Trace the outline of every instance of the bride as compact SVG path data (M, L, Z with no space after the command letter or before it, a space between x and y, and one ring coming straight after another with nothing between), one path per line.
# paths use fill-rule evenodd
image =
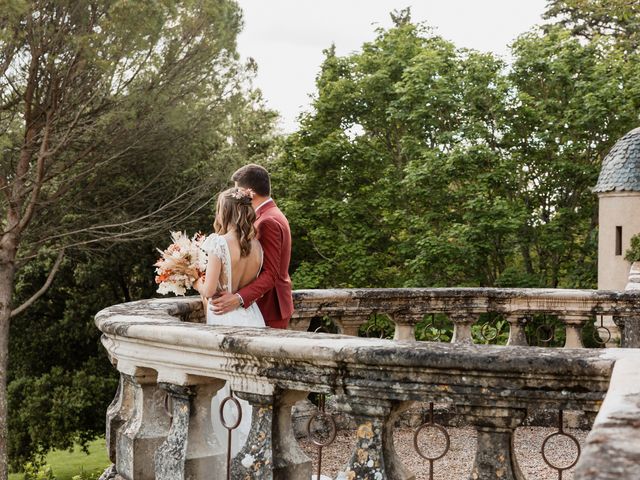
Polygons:
M234 187L219 193L214 224L214 233L207 237L201 247L207 253L207 266L204 280L198 279L193 286L201 295L205 304L208 325L218 325L248 327L265 327L264 319L257 305L253 303L247 308L240 307L226 314L217 315L207 307L208 299L220 292L229 292L234 293L254 280L262 267L263 253L254 228L255 213L251 203L253 191L246 189ZM233 431L231 450L232 456L236 455L245 442L251 425L251 407L247 402L240 400L242 411L242 418L238 427ZM212 406L214 421L214 430L222 446L227 445L227 431L221 424L218 413L220 404L231 393L227 384L213 399ZM234 424L238 413L233 411L233 402L226 402L225 407L225 419L227 424Z

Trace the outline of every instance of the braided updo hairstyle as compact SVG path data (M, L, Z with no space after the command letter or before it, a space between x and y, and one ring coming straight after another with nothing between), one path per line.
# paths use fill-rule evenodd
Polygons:
M229 231L235 229L240 248L241 257L247 256L251 251L251 240L256 237L256 231L254 225L256 215L251 203L253 191L237 187L233 187L220 193L217 201L215 221L213 227L216 234L224 235Z

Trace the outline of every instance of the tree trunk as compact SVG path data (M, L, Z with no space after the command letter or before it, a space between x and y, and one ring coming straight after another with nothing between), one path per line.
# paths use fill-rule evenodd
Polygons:
M13 295L14 285L15 263L15 244L14 248L6 249L0 249L0 480L8 480L8 402L7 385L9 352L9 332L11 309L11 300Z

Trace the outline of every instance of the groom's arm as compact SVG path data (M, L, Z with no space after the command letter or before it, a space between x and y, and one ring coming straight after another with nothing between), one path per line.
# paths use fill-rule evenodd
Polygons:
M267 218L259 224L259 236L263 251L263 267L258 277L252 282L241 289L237 292L243 300L246 309L254 302L263 295L274 288L277 280L282 257L283 237L285 233L282 226L275 219Z

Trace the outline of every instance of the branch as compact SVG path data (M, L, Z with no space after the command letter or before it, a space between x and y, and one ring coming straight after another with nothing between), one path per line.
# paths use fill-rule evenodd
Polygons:
M57 257L55 262L44 284L40 289L21 305L15 309L11 311L10 317L13 317L23 312L42 296L46 292L50 286L62 262L64 255L64 250L60 250Z

